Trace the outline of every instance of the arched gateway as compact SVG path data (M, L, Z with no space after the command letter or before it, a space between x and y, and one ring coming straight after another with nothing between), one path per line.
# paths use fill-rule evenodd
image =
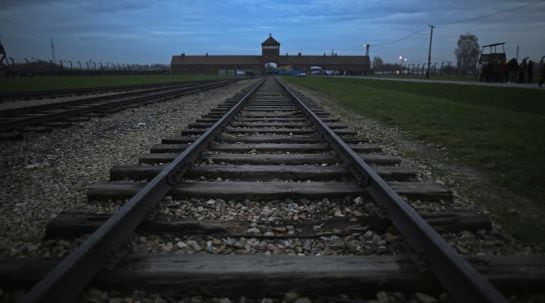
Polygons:
M318 55L313 55L307 56L300 53L296 55L280 55L280 43L269 34L269 37L261 44L262 48L261 56L255 55L187 55L183 53L180 55L173 55L171 62L171 72L174 74L219 74L228 75L253 74L255 75L267 73L267 67L275 66L278 68L298 70L310 74L312 66L320 66L323 70L338 71L342 73L357 75L368 73L370 66L369 56L364 55L358 56Z

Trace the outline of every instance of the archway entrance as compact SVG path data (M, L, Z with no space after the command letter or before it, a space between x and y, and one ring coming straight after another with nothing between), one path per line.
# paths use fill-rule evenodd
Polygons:
M265 73L268 74L276 74L277 70L277 63L273 62L269 62L265 63Z

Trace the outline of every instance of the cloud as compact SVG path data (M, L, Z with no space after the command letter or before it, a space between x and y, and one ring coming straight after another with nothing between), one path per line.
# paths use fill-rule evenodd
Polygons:
M170 55L180 52L222 54L258 54L261 41L271 32L282 44L282 52L322 53L333 48L341 54L361 54L363 43L372 43L371 54L380 54L387 61L398 56L401 51L414 58L425 57L429 32L428 23L437 25L434 42L437 57L452 58L453 45L461 32L474 32L484 41L503 38L513 44L530 45L536 54L545 50L545 41L535 41L545 26L543 1L481 0L438 1L426 0L310 0L306 1L272 0L233 0L229 1L211 0L183 0L95 0L3 0L0 16L1 33L5 46L18 56L46 56L49 37L54 37L59 46L59 55L87 58L101 56L111 60L168 62ZM522 5L531 5L518 9Z

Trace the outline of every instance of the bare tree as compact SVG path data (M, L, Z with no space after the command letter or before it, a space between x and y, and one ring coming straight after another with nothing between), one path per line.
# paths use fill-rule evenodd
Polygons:
M474 72L476 67L476 64L480 54L480 48L477 36L468 32L468 33L460 35L457 43L457 47L454 52L456 56L457 60L457 64L458 70L465 72L469 71Z
M384 63L381 57L377 56L375 56L372 61L372 66L373 70L378 71L379 71L383 70L384 66Z

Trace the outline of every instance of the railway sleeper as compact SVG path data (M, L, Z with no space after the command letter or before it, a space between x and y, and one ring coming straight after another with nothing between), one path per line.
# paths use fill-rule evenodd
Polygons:
M283 121L295 129L289 129L280 123L235 122L219 139L223 141L210 144L208 152L203 152L195 167L190 168L185 177L198 179L180 182L167 194L173 199L189 199L188 203L201 203L199 199L259 200L298 199L320 199L327 197L352 197L366 194L365 188L354 182L330 181L332 175L348 177L346 168L334 155L297 153L288 155L276 154L256 154L262 152L324 151L324 145L319 137L314 138L296 137L287 142L285 136L246 135L250 133L289 133L306 134L316 132L301 121L303 116L294 112L293 106L275 107L254 102L239 115L240 121L247 121L258 117L270 121ZM148 283L164 292L164 285L175 285L177 291L203 294L200 282L214 284L210 294L215 296L223 292L230 294L238 289L248 291L249 283L259 288L259 296L268 291L275 292L284 289L316 294L323 290L320 283L331 291L344 291L345 287L360 294L374 285L380 286L379 290L387 290L389 283L398 283L400 278L385 276L384 272L414 267L413 262L403 263L403 256L376 259L370 263L367 256L330 258L276 256L264 258L260 256L243 257L200 255L197 259L187 255L169 256L156 263L155 255L137 256L130 255L113 271L104 271L95 282L99 285L103 274L130 271L127 287L139 287ZM255 222L243 221L228 221L194 220L190 217L173 217L160 215L141 224L139 232L162 232L191 235L199 234L249 238L309 238L327 235L346 235L363 232L368 228L384 230L393 228L391 222L373 215L363 221L353 217L320 219L295 222L290 215L282 224L299 225L294 234L255 234L248 231ZM47 224L47 237L69 236L92 231L110 215L93 215L82 213L64 213ZM196 128L182 131L182 137L163 140L163 144L152 147L151 153L140 157L140 163L157 164L170 162L213 122L210 118L201 118L208 120ZM396 193L409 199L451 201L451 192L436 184L401 182L393 176L389 181ZM424 219L439 230L461 229L459 230L490 229L491 224L486 218L452 213L443 217L424 215ZM88 189L89 200L130 198L146 184L142 182L112 182L95 184ZM410 278L399 285L392 286L396 291L408 289L443 291L430 275L414 269L414 273L404 272L401 279ZM138 166L134 168L111 169L112 178L148 179L158 173L157 166ZM396 165L401 162L398 158L381 155L361 155L370 164ZM283 178L307 176L311 179L322 178L331 182L278 182L276 172L280 171ZM261 176L268 181L248 182L239 180L224 182L202 182L203 177L255 180ZM381 150L362 141L348 142L361 152L371 152ZM153 273L168 280L141 282L135 282L139 277ZM342 137L357 140L355 132L342 128L335 130ZM215 109L206 117L220 116L228 110L223 106ZM290 164L312 163L321 165L307 165L300 171L295 171ZM391 176L403 174L398 167L391 167L385 172ZM332 118L320 108L314 107L318 116ZM146 259L143 269L139 259L127 266L130 258ZM425 279L426 283L409 286L419 279ZM257 165L225 165L225 163L238 164L252 163ZM533 276L525 280L531 284L536 281ZM298 282L285 283L295 276ZM252 154L221 153L226 152L248 152ZM244 144L225 144L228 142L248 142ZM322 224L319 230L312 228L317 223ZM171 267L168 262L182 262ZM538 261L538 266L545 267L545 263ZM260 146L247 143L267 143ZM414 178L414 172L404 173ZM257 268L253 262L258 262L262 266ZM255 128L259 125L267 128Z
M240 136L235 136L223 134L217 137L215 141L220 141L230 143L321 143L325 141L319 137L299 137L281 136L265 135L261 134L257 135L253 134ZM345 137L344 136L343 141L348 144L353 144L364 143L369 142L368 138L353 136ZM166 143L173 142L177 138L168 138L161 143ZM182 139L185 137L181 137Z
M132 291L138 289L175 296L202 295L215 297L239 294L248 297L273 297L292 291L307 296L330 296L334 294L343 294L360 296L365 295L373 296L379 291L423 292L433 294L440 294L445 291L431 274L420 270L409 256L294 256L238 255L178 254L131 254L122 258L116 267L111 270L102 270L93 281L91 286ZM469 256L465 258L496 287L507 295L521 291L539 293L543 293L545 282L545 256L520 256ZM28 258L0 261L0 277L4 285L24 287L33 284L59 263L59 259Z
M393 226L390 220L369 215L362 220L355 221L350 218L308 219L303 221L291 220L285 220L266 223L274 233L270 234L263 233L258 235L247 232L254 222L246 221L233 221L199 220L190 217L173 219L163 215L159 215L152 220L148 219L139 224L138 231L146 233L167 233L175 235L212 235L224 237L269 238L312 238L335 235L342 236L354 233L363 233L367 230L372 230L380 233L385 232ZM112 214L100 214L75 211L64 211L48 222L45 232L45 238L60 238L75 237L85 234L90 234L109 218ZM445 212L445 213L423 214L423 218L436 230L442 232L451 232L491 230L492 225L486 216L464 212ZM294 226L294 234L288 234L284 231L274 227ZM315 226L320 226L320 230L316 230Z
M239 117L235 120L238 122L244 123L261 122L275 122L280 123L284 122L288 123L293 122L308 122L307 118L301 117L277 118L251 118ZM341 122L339 118L331 117L327 118L322 118L323 123L334 123ZM205 122L203 121L205 120L201 121L202 118L198 119L197 118L197 122Z
M268 165L275 164L279 165L284 164L332 164L339 163L340 159L336 156L331 154L306 154L302 153L296 154L248 154L226 153L217 153L213 154L209 152L204 152L200 160L211 164L218 163L241 164L245 164ZM169 163L177 157L180 153L151 153L142 155L139 160L140 164L150 164ZM401 159L398 157L376 154L360 154L361 158L370 164L379 165L397 165L401 163Z
M191 167L188 171L185 176L189 178L198 178L202 177L215 179L221 177L225 179L249 181L253 180L270 181L275 179L296 180L329 180L348 179L353 177L345 166L328 166L324 167L320 166L297 165L201 165ZM150 180L158 174L165 166L160 165L156 166L143 166L136 165L132 166L119 166L113 167L110 171L110 179L113 181L128 180L127 179L139 181L144 180ZM413 181L416 177L416 173L414 170L397 166L379 166L375 168L379 175L387 181Z
M217 151L242 152L285 152L287 151L291 152L295 151L299 152L303 151L308 152L322 152L331 150L328 143L306 143L300 144L294 143L290 144L284 143L272 143L252 144L238 143L240 144L210 143L209 149ZM156 144L150 149L150 153L178 153L184 151L190 144ZM354 151L363 153L380 152L381 148L376 145L364 143L365 144L348 144Z
M307 127L311 125L303 121L299 122L238 122L234 121L236 122L231 123L231 127L242 127L247 128L264 127L269 128L273 127L282 128L296 128ZM192 123L188 125L188 129L207 129L214 124L211 122L205 123L201 123L195 122L197 123ZM344 124L335 123L331 123L327 125L332 129L347 128Z
M225 132L229 134L245 134L249 133L254 134L258 133L281 134L306 135L310 134L314 134L317 130L310 128L289 129L283 128L240 128L226 127ZM207 129L186 129L181 132L181 135L200 135L204 133ZM346 130L335 130L335 132L341 133L356 134Z
M247 182L243 181L229 182L208 182L195 181L191 182L179 182L168 194L174 198L181 199L189 197L200 198L245 199L283 199L287 198L294 199L305 198L309 199L326 197L359 196L366 192L365 188L353 182ZM445 201L452 201L452 192L438 184L414 182L391 182L391 187L400 195L412 200ZM118 182L100 182L89 187L87 192L88 200L126 199L135 195L145 184L140 182L120 181Z

